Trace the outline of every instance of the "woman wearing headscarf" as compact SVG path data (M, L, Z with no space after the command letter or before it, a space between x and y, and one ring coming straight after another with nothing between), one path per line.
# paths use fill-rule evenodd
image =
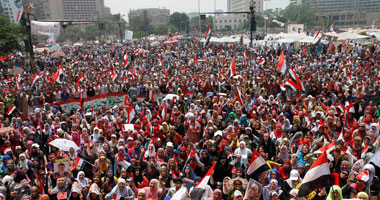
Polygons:
M154 200L160 200L165 193L165 190L163 185L156 179L152 179L149 183L149 187L145 187L141 190L145 190L147 198L150 198Z
M244 165L249 162L248 161L248 160L251 156L252 158L252 151L250 149L246 148L246 143L243 141L241 141L239 145L239 148L235 149L234 154L242 156L241 157L241 161Z
M109 199L113 199L114 195L115 195L118 200L117 196L118 197L124 197L124 198L128 197L133 199L135 198L133 190L128 186L125 179L121 178L118 181L117 185L113 187L112 191L108 193L105 197L106 200Z
M77 175L77 178L76 179L81 186L82 187L90 186L91 182L91 180L85 177L85 173L83 171L79 171Z
M278 186L278 181L274 179L272 179L269 184L263 187L263 200L270 200L271 198L270 196L272 191L277 192L278 196L282 197L280 196L282 195L282 191Z
M135 187L139 188L138 189L148 186L149 182L147 178L141 173L139 168L135 168L133 172L133 180Z
M208 199L210 200L222 200L222 191L219 189L215 189L213 193L213 197L211 198Z
M292 124L291 124L289 119L286 118L284 121L284 124L282 126L283 132L290 133L292 129Z
M371 140L371 142L375 142L379 134L379 125L375 123L373 123L370 125L370 129L368 130L368 134Z
M28 167L32 165L32 161L28 160L24 153L21 153L19 156L19 162L17 164L17 168L20 169L25 168L27 170L31 167Z
M100 189L98 185L94 183L94 185L93 183L89 189L89 192L87 198L85 199L90 200L100 200L102 199L102 195Z
M104 193L107 193L111 191L113 187L114 188L117 185L118 181L118 180L113 174L112 169L108 168L110 169L107 169L104 177L102 177L101 182L102 180L103 184L101 188L103 188Z
M21 198L23 194L27 193L30 187L30 186L27 180L26 181L27 177L24 171L19 169L15 171L15 174L13 180L9 186L9 191L14 192L17 194L14 196L14 199L19 199Z
M182 172L182 176L181 177L186 186L186 187L189 191L191 187L194 186L194 179L196 175L193 170L191 166L189 165L185 166L185 167Z
M339 186L335 185L333 185L330 189L329 193L326 199L327 200L343 200L342 191L342 190Z
M364 164L363 170L364 170L368 171L369 177L368 184L366 190L367 194L370 194L371 196L375 196L377 195L379 190L380 190L379 178L376 176L376 172L375 167L371 164L366 164L365 166Z
M289 176L292 168L291 167L290 160L284 160L282 165L279 169L278 171L279 175L283 181L284 180L287 179Z
M72 185L69 197L68 196L68 200L83 200L82 189L86 188L84 187L82 187L80 183L76 182L75 181Z
M284 162L286 160L290 160L291 157L290 156L288 152L288 147L286 145L282 145L279 150L279 153L276 161L279 162Z
M364 200L369 200L369 197L367 193L365 192L359 192L356 197L357 199Z

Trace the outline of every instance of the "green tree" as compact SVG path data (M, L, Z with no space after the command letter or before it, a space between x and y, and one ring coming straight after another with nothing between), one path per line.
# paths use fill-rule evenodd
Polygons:
M294 4L290 4L280 13L280 17L276 18L280 21L285 22L289 20L297 23L304 24L307 26L315 26L317 17L315 14L315 9L311 7L309 3L305 3L298 5Z
M182 13L176 12L172 14L169 19L169 23L175 27L178 31L186 31L189 24L189 17L184 13Z
M20 24L15 24L9 21L11 20L6 16L0 16L0 55L3 55L8 53L14 50L20 50L21 48L20 42L23 37L25 34L24 30Z

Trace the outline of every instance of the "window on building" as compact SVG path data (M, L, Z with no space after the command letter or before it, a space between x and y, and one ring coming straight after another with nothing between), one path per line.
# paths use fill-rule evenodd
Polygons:
M229 20L230 24L232 21L233 20Z

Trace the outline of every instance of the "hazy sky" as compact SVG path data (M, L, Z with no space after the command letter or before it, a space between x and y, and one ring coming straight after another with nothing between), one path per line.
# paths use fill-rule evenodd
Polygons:
M198 12L198 0L104 0L106 6L110 7L113 14L120 13L128 16L129 9L150 8L156 8L161 7L161 8L165 7L170 9L171 13L176 11L183 12ZM227 12L227 0L199 0L200 4L200 8L201 12L207 12L214 11L214 4L217 10L221 9ZM283 8L287 6L290 0L270 0L267 4L267 8L279 8L277 7ZM265 2L264 4L264 10L265 8ZM123 17L126 19L128 17Z

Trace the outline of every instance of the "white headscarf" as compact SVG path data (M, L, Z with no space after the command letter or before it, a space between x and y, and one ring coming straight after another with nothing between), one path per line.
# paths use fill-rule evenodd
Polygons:
M85 187L88 183L88 179L85 177L82 179L79 178L81 174L82 176L82 173L84 177L85 175L86 174L82 171L80 171L79 173L78 171L77 177L77 181L82 185L80 186Z

